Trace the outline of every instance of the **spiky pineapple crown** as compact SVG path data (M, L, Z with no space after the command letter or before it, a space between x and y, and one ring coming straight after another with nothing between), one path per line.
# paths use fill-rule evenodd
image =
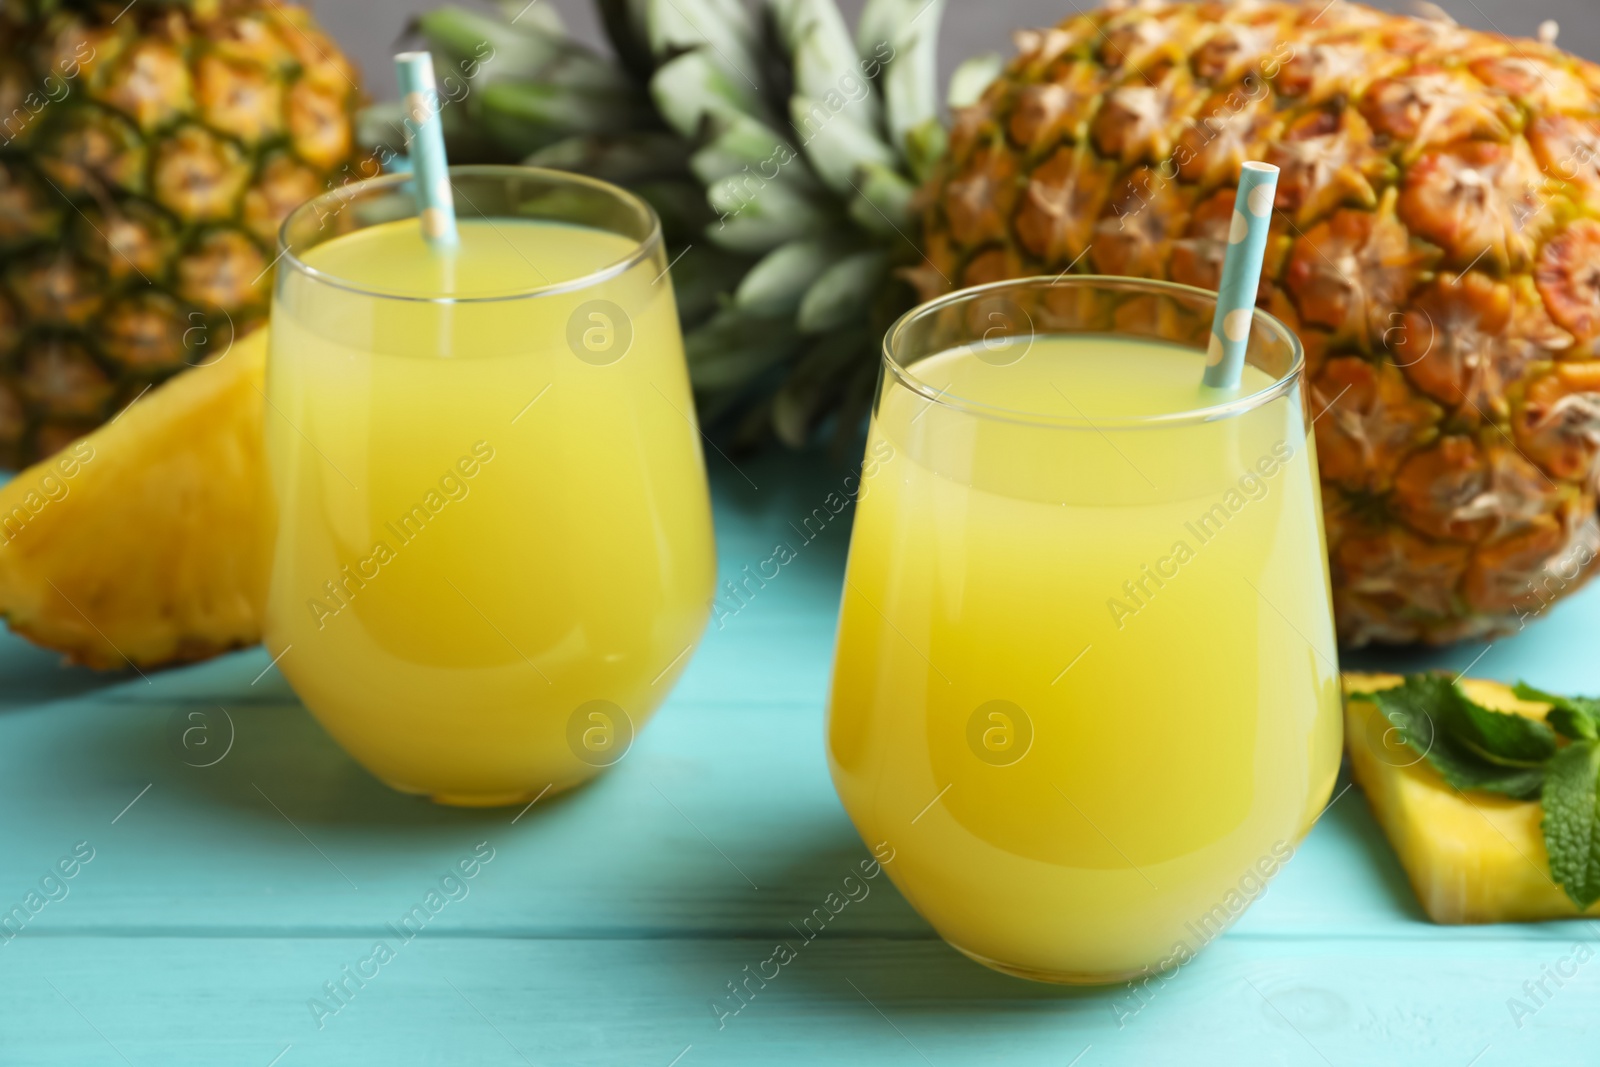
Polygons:
M598 6L619 61L612 63L566 37L547 5L506 5L503 21L451 6L422 15L415 26L436 53L453 160L512 159L583 172L630 186L655 205L667 231L690 367L706 418L743 410L742 439L751 440L771 429L787 444L802 445L825 414L839 409L841 436L855 434L875 377L874 340L914 295L895 275L896 266L916 262L914 192L944 154L946 139L935 88L935 47L945 0L870 0L852 34L833 0L765 0L754 9L740 0L600 0ZM980 88L998 68L998 58L986 57L959 74L956 85Z

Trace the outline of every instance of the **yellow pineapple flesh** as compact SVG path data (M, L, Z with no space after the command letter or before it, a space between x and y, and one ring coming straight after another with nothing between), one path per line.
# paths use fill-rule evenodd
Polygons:
M1219 281L1241 162L1264 159L1282 170L1260 301L1304 340L1340 633L1348 644L1488 638L1514 631L1590 578L1600 557L1596 499L1600 445L1600 68L1540 41L1511 39L1335 0L1325 3L1124 0L1018 36L1019 54L975 104L955 113L948 155L921 194L925 259L908 273L925 295L1002 278L1075 272L1152 276L1215 290Z
M18 634L64 653L70 661L97 668L150 667L199 659L258 642L270 563L272 515L261 440L266 332L258 329L217 360L157 387L100 429L19 474L0 489L0 614Z
M1518 800L1492 793L1464 792L1448 784L1404 741L1374 703L1359 696L1401 684L1399 676L1345 674L1346 738L1352 773L1396 853L1425 912L1434 922L1451 924L1517 922L1600 915L1600 902L1582 913L1551 877L1541 827L1542 809L1538 800ZM1550 706L1517 698L1508 686L1489 681L1463 679L1460 683L1469 696L1484 707L1543 719Z

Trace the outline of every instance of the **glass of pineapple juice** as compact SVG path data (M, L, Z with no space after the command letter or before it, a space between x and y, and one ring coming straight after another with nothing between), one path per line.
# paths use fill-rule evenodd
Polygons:
M450 804L482 806L522 802L581 783L618 760L681 672L706 623L713 585L714 555L707 483L659 220L645 202L604 182L534 168L478 166L451 169L461 243L448 254L425 245L404 174L357 183L305 203L285 222L270 325L266 425L277 534L265 629L267 647L295 691L332 736L376 776L394 787Z
M1242 389L1228 397L1202 396L1200 383L1216 294L1177 285L1120 278L1075 277L1006 282L957 293L910 312L888 333L867 450L876 471L859 496L843 597L827 730L830 770L846 811L909 902L957 949L992 968L1033 979L1091 985L1184 964L1244 910L1286 860L1330 796L1341 747L1338 677L1315 457L1301 390L1302 347L1281 321L1256 313Z

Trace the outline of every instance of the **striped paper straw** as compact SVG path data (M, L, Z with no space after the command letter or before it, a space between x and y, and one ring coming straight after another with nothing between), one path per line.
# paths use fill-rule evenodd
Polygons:
M1251 161L1243 164L1219 290L1203 380L1204 386L1231 391L1239 386L1254 314L1280 169L1273 165Z
M448 176L448 164L439 112L438 92L430 52L401 52L394 57L410 137L408 147L423 233L430 244L453 247L458 241L453 198Z

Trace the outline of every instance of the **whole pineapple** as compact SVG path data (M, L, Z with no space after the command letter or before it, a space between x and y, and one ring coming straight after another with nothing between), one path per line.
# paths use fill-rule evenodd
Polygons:
M3 0L0 4L0 334L0 468L18 466L46 455L105 420L157 382L219 353L265 317L277 227L289 210L338 179L356 151L353 123L360 96L353 69L300 7L271 0Z
M1340 632L1349 643L1452 640L1505 634L1589 577L1600 549L1595 502L1600 405L1600 69L1540 42L1517 41L1345 4L1263 2L1124 5L1019 36L1021 54L954 124L949 155L924 194L922 290L1073 269L1168 278L1207 288L1217 287L1241 161L1260 158L1283 172L1260 303L1289 323L1305 342Z
M942 3L870 0L852 41L832 0L765 0L754 17L734 0L597 0L622 61L601 88L593 59L568 42L487 73L489 88L460 115L488 145L537 149L534 160L633 181L674 219L695 383L712 413L734 406L795 444L842 404L845 433L870 393L880 328L906 302L905 279L925 298L961 285L1067 271L1157 277L1216 288L1241 161L1263 158L1283 171L1261 300L1305 340L1340 632L1347 643L1445 641L1507 634L1591 576L1600 552L1596 499L1600 422L1600 69L1542 42L1519 41L1333 0L1123 0L1046 30L1019 33L1015 60L973 59L956 74L950 132L933 120L931 42ZM457 11L425 16L421 29L439 42L469 37ZM636 99L647 89L655 111L640 119Z

